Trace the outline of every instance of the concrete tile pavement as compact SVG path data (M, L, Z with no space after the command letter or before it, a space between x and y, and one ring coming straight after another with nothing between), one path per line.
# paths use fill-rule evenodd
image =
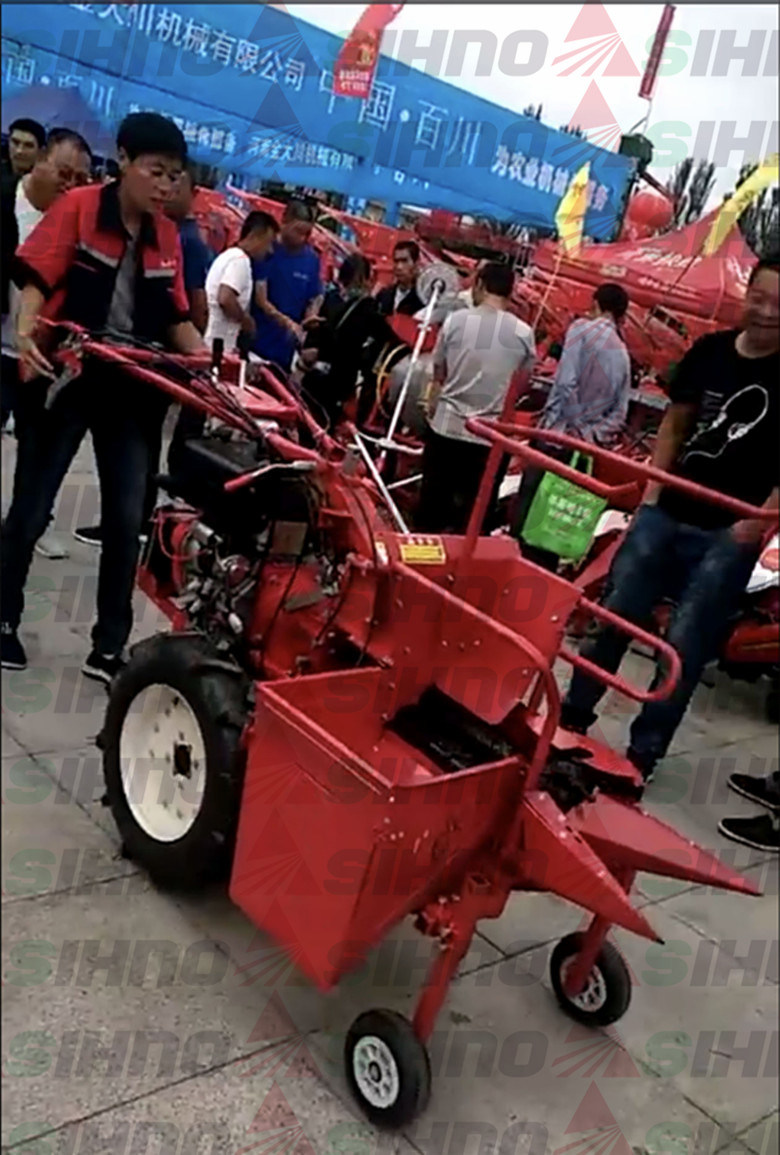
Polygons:
M100 805L101 769L92 740L101 726L106 693L77 672L88 645L97 553L73 541L71 559L34 562L36 590L24 629L37 673L3 675L3 1149L16 1155L270 1154L325 1155L346 1151L369 1155L560 1155L577 1147L624 1155L768 1155L777 1148L778 1100L771 1038L777 1015L777 860L724 842L715 827L724 813L752 813L749 803L723 791L727 774L776 759L777 733L762 720L762 687L742 687L725 701L700 694L680 732L677 757L668 759L647 797L649 809L761 881L767 897L751 899L648 877L639 879L639 902L667 942L661 947L615 932L637 982L625 1019L605 1032L586 1032L559 1012L549 987L547 965L551 944L580 924L581 911L547 895L516 895L500 920L485 920L440 1017L431 1048L435 1076L431 1108L403 1136L380 1136L353 1110L341 1069L342 1036L356 1013L374 1005L411 1009L430 945L405 924L362 967L326 996L313 990L220 892L185 898L158 893L120 854L110 814ZM73 476L73 493L59 504L58 529L93 521L91 456L85 445ZM604 725L624 731L628 714L610 699ZM152 632L155 617L146 608L136 634ZM631 654L638 677L647 676L649 664Z

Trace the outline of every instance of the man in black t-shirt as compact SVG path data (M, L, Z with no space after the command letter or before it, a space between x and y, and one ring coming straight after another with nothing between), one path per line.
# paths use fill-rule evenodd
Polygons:
M682 675L676 690L665 701L646 703L632 726L628 756L649 781L657 762L664 757L705 665L715 657L738 601L746 586L771 523L764 520L741 520L719 507L692 499L669 487L651 484L610 570L604 606L637 624L646 624L660 599L673 596L677 605L666 636L682 660ZM697 341L682 360L670 389L670 404L659 430L652 460L655 467L767 510L778 509L778 393L780 389L780 257L760 261L752 272L746 296L742 329L710 334ZM561 727L583 733L596 719L594 708L606 690L604 684L576 669L561 714ZM580 654L611 673L617 671L628 644L626 636L606 626L585 641ZM652 688L661 681L658 672Z

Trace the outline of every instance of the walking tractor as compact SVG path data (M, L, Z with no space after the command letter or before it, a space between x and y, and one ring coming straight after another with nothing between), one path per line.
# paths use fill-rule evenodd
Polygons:
M501 457L508 452L549 468L606 497L615 496L598 468L588 477L528 447L529 433L506 421L473 421L472 430L493 443L480 495L465 536L422 537L410 535L361 442L339 445L328 437L288 389L262 367L251 385L232 385L229 359L220 378L144 350L111 347L80 334L81 352L111 360L208 416L202 434L179 446L175 470L159 480L171 499L159 506L139 571L139 585L169 617L172 630L140 641L112 685L101 737L107 797L127 853L162 886L195 888L227 875L230 896L253 923L282 945L312 982L328 990L405 916L440 944L411 1019L381 1008L360 1015L347 1031L344 1055L348 1083L366 1115L379 1126L400 1127L426 1108L431 1082L426 1042L480 918L497 918L516 891L552 891L593 914L586 931L566 936L551 954L551 981L561 1008L580 1023L604 1026L622 1017L630 1001L628 966L607 936L613 924L658 942L649 919L632 905L629 892L640 870L756 895L751 883L641 808L642 780L631 764L596 741L559 729L559 693L552 671L556 659L586 669L638 702L668 695L680 673L679 656L664 641L586 600L572 584L523 560L512 538L480 536L481 524ZM665 669L658 688L647 690L591 666L563 643L568 618L582 609L655 649ZM292 851L302 874L317 884L279 887L277 866ZM636 486L663 475L639 463L621 461ZM344 882L345 855L356 882Z

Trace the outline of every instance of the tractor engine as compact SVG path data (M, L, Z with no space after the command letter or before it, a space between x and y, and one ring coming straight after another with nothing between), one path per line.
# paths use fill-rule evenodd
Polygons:
M154 530L142 559L140 585L166 612L173 606L189 625L205 634L222 649L231 649L247 633L257 589L265 563L299 559L313 542L316 531L318 496L315 484L301 473L301 465L275 463L264 453L261 443L209 435L181 441L169 455L170 473L159 478L159 483L172 499L156 508ZM254 470L262 471L255 481L234 492L226 492L225 484Z

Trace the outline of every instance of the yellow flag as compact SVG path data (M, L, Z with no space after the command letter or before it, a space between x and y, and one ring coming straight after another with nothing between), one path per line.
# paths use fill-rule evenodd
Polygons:
M576 174L560 202L555 214L555 220L559 237L559 243L565 253L576 253L581 246L584 220L587 207L587 190L589 179L590 162L586 162Z
M772 154L756 170L723 204L713 223L702 250L703 256L710 256L718 250L740 216L762 190L779 182L779 161L778 154Z

